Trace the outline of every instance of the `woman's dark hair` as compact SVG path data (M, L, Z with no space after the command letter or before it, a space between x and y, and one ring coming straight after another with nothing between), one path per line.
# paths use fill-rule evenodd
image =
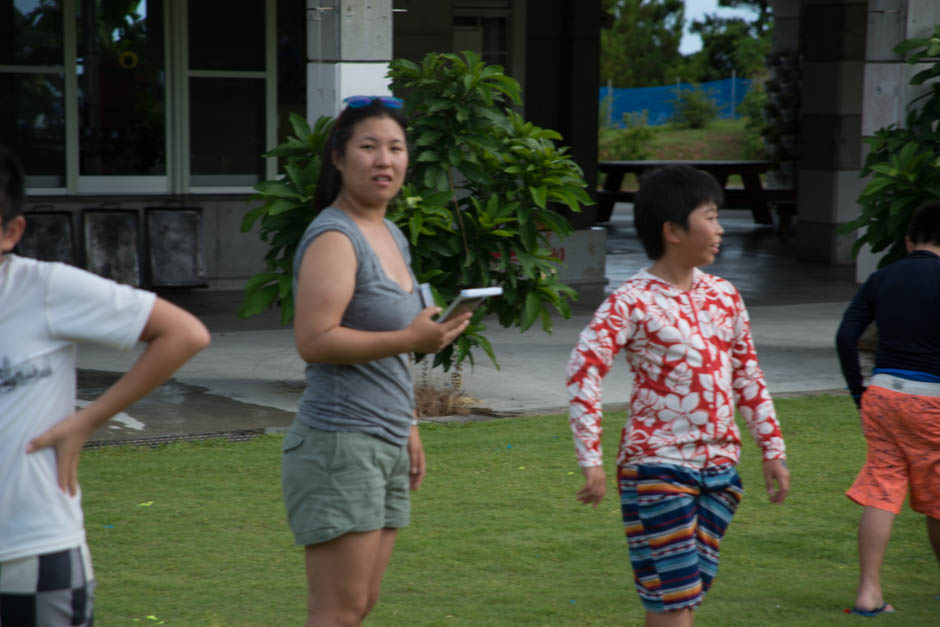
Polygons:
M685 165L671 165L651 170L641 177L639 189L634 198L634 224L640 240L649 258L656 261L665 254L662 226L669 221L685 230L689 228L688 215L702 204L714 202L719 208L723 203L723 190L711 174Z
M334 162L334 156L341 159L345 154L347 144L352 136L356 124L365 119L387 117L397 122L406 135L407 124L400 110L387 107L377 98L366 106L356 107L347 106L340 114L336 120L325 143L321 157L321 167L314 200L314 210L317 214L332 203L340 193L343 183L341 174L337 169Z
M22 214L24 199L24 173L16 156L4 146L0 145L0 218L4 222L3 226L12 219Z
M907 235L913 244L917 244L940 245L940 200L925 203L915 211L908 228Z

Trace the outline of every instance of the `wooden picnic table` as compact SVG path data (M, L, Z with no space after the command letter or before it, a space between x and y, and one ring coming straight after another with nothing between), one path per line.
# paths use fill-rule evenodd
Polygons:
M693 161L659 160L635 160L631 161L599 161L598 166L599 171L607 174L603 189L598 191L598 201L597 222L606 222L610 219L615 202L632 202L636 191L620 190L625 174L632 173L640 176L648 170L662 166L678 164L691 166L711 173L724 190L725 200L724 208L750 209L757 224L774 224L770 208L771 203L780 203L790 208L795 200L794 189L766 189L763 185L759 176L776 167L776 162L763 160L697 160ZM727 182L731 175L740 175L744 187L728 187Z

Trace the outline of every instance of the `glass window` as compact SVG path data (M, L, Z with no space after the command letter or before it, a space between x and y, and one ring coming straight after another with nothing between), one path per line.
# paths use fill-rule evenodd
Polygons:
M28 187L65 188L65 127L63 21L61 3L53 0L0 0L0 71L0 140L17 153L26 171Z
M508 64L508 51L506 27L507 27L507 21L505 17L484 17L480 20L483 32L483 39L482 60L487 63L500 65L505 68Z
M106 0L80 2L77 18L78 37L79 143L81 175L166 175L166 131L163 8L163 0L132 0L118 3Z
M264 179L271 164L261 157L277 133L282 137L291 131L287 114L306 111L306 20L306 0L258 0L236 3L220 0L39 0L0 0L0 142L9 145L23 160L29 188L51 188L68 193L189 191L201 187L244 188ZM277 52L277 81L266 75L269 56ZM168 99L175 88L188 97L186 101ZM168 126L169 118L189 121ZM175 178L188 163L186 176ZM186 32L185 47L177 38ZM277 26L266 22L276 15ZM276 100L277 110L267 108ZM186 49L188 57L176 54Z
M306 117L306 21L298 19L297 15L305 15L305 0L279 0L277 8L277 68L278 72L277 87L278 115L278 143L283 142L293 131L289 121L290 112Z
M219 78L191 78L190 83L190 181L192 186L252 186L265 178L264 160L260 157L265 150L265 81L261 79Z
M190 132L190 187L251 186L265 178L265 165L261 155L265 150L266 128L265 87L265 57L266 18L264 2L240 3L237 10L232 10L232 3L222 0L189 1L188 10L188 41L190 78L189 82Z
M57 74L8 73L0 73L0 132L0 140L17 153L27 175L26 187L60 188L65 186L65 125L63 87L63 77Z
M64 62L62 29L63 21L60 2L55 0L0 0L0 65L33 65L62 66Z
M263 71L265 67L265 3L257 0L234 3L228 0L191 0L188 4L189 30L189 67L193 70L220 70Z
M508 19L505 15L481 16L464 13L455 15L453 19L454 33L454 45L456 50L471 50L479 54L484 62L490 64L496 64L506 68L509 60L507 31Z

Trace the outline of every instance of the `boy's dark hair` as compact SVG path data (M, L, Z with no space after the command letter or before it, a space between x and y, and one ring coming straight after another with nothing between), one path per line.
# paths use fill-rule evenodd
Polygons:
M690 213L703 204L713 202L720 207L723 203L723 190L711 174L685 165L670 165L651 170L641 177L638 191L634 200L634 224L640 240L649 258L653 260L661 258L665 253L662 226L669 221L685 230L689 228L688 218Z
M940 200L925 203L915 211L908 228L907 235L913 244L919 244L940 245Z
M335 200L342 188L342 176L335 166L333 159L334 152L338 159L344 156L347 144L352 136L356 124L366 119L387 117L398 123L407 139L407 124L400 110L386 107L378 97L366 106L356 107L347 106L336 119L322 152L320 172L314 200L314 211L318 214Z
M23 213L24 195L24 173L16 156L4 146L0 145L0 218L3 222L3 227L9 221Z

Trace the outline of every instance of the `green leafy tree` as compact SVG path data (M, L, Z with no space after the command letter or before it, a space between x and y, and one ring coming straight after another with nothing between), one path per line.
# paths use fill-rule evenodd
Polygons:
M545 331L551 331L551 308L568 318L574 291L557 278L557 260L551 252L549 235L564 237L573 232L566 218L550 205L555 204L577 212L590 201L580 168L556 142L562 139L557 132L528 123L510 107L521 103L519 85L498 66L485 64L472 52L457 54L428 54L420 64L405 60L392 61L389 74L394 92L404 94L406 115L411 121L409 132L415 144L411 157L410 186L403 191L402 201L390 216L408 235L413 249L413 266L419 281L430 283L439 302L449 302L461 288L501 285L505 292L476 313L467 331L453 344L437 354L433 365L449 366L470 356L472 347L483 348L495 362L494 353L482 333L485 312L494 312L501 326L527 329L539 318Z
M527 122L510 107L521 103L519 85L497 66L484 64L477 55L468 52L461 54L428 54L421 64L395 59L389 68L394 92L404 94L406 117L410 119L409 136L414 143L410 156L409 184L404 186L388 217L401 227L412 246L412 267L419 281L430 283L437 303L450 302L461 288L501 285L505 293L476 311L469 327L456 342L434 356L434 365L447 368L468 358L473 362L472 348L481 348L495 361L494 351L485 337L484 315L492 311L501 325L528 330L539 318L545 331L552 330L551 309L568 318L574 291L558 279L557 260L550 250L550 236L564 237L573 232L569 223L552 205L563 206L575 212L590 201L580 167L556 143L562 136ZM260 237L267 243L266 270L248 280L240 316L254 315L272 306L279 307L284 325L293 320L293 257L302 234L314 215L311 207L320 167L320 156L332 119L320 118L312 129L297 115L290 116L295 135L264 156L277 156L285 163L285 174L275 181L264 181L254 187L261 205L250 210L243 219L242 230L247 232L260 220Z
M757 16L752 20L736 17L722 17L707 14L703 20L693 22L690 31L699 34L702 40L702 50L692 55L687 68L690 78L702 82L728 78L733 72L739 77L757 77L766 75L765 58L770 51L773 28L773 19L768 0L719 0L719 6L731 8L752 8Z
M673 83L684 61L679 51L684 21L684 3L680 0L611 0L605 8L613 18L611 26L601 31L600 77L605 83L609 78L615 87L638 87L662 85Z
M874 136L865 140L871 147L860 175L872 177L857 200L862 211L857 219L842 226L839 230L845 234L858 230L862 231L853 248L855 255L866 244L876 253L882 253L878 267L882 267L906 255L904 236L913 213L923 203L940 198L940 134L936 126L940 115L940 62L940 26L935 26L930 38L906 40L894 48L895 53L907 56L906 61L911 64L933 63L929 67L915 74L909 82L914 87L932 81L929 91L911 103L905 127L890 125L877 131Z

